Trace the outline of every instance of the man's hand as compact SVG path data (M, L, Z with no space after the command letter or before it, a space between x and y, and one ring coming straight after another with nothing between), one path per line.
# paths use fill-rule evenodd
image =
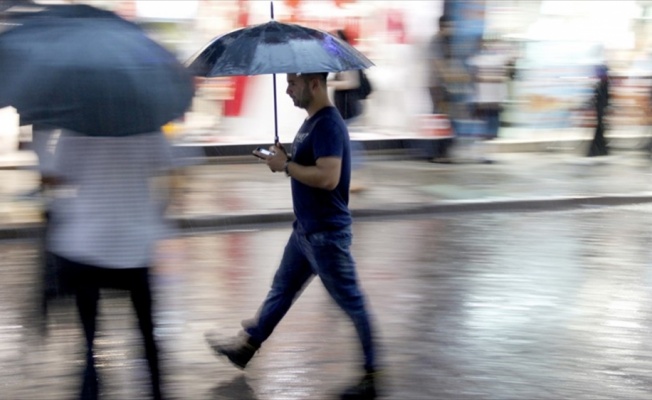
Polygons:
M275 145L270 147L269 150L275 154L266 158L266 163L272 172L283 172L285 164L289 159L286 151L280 143L276 143Z
M274 146L284 154L289 159L291 158L288 154L286 149L285 148L279 141L275 142Z

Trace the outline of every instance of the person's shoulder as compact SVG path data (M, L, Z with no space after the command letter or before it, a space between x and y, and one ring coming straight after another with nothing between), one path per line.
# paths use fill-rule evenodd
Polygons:
M335 106L329 106L319 111L316 121L317 122L322 125L331 124L341 125L345 126L344 121L340 113Z
M315 113L310 119L315 122L322 122L340 118L341 119L339 112L335 106L330 105L324 107Z
M333 132L337 133L346 131L346 125L339 111L334 106L330 106L323 109L318 112L315 116L313 128L313 131L317 131L319 132L324 131Z

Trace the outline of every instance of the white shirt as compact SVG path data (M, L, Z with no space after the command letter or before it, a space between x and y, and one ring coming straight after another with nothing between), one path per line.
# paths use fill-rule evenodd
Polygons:
M507 59L504 55L497 53L482 53L469 59L469 64L474 66L478 69L475 87L475 101L478 103L503 103L507 98L507 73L506 69Z
M151 178L163 174L172 164L171 147L162 133L158 132L115 138L85 136L64 132L59 139L54 156L54 171L63 181L51 204L51 222L48 234L48 247L51 252L74 261L107 268L132 268L149 266L154 244L165 232L162 198L151 190Z

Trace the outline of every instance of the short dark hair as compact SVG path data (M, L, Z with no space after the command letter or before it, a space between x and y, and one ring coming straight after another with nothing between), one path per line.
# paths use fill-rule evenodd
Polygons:
M349 43L349 40L344 30L342 29L337 29L336 32L339 38L344 41L348 43Z
M328 72L319 72L317 73L309 73L301 74L301 76L306 82L310 80L311 79L316 78L320 80L324 85L327 81L328 76Z

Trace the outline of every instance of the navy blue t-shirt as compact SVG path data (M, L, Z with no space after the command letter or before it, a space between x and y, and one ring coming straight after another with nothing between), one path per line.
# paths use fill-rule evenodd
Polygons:
M341 158L342 162L341 176L337 187L331 191L308 186L294 179L291 180L294 211L297 221L306 233L333 230L351 225L352 219L348 206L351 169L350 147L348 130L342 118L335 107L325 107L304 122L294 138L292 160L302 166L315 166L317 158L326 157L336 157Z

